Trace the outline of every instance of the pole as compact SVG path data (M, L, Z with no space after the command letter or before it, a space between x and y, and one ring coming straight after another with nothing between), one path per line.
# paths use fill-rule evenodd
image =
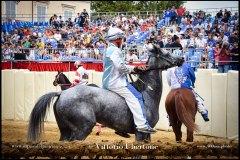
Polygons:
M32 24L33 22L33 0L32 2Z

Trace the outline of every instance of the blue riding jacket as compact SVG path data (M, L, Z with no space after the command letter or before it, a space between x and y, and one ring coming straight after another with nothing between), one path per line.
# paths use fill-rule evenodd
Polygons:
M196 79L194 71L191 66L190 67L187 63L183 63L183 65L179 67L173 67L167 70L167 79L168 83L171 88L171 89L180 88L185 88L192 89L192 84L194 84Z

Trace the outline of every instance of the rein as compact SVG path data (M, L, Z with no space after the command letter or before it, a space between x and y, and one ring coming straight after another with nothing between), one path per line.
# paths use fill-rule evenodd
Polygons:
M57 85L62 86L71 86L73 84L69 83L71 84L61 84L57 83L58 81L56 79L58 79L59 79L59 77L62 73L61 71L60 74L59 73L57 77L55 80L56 83Z

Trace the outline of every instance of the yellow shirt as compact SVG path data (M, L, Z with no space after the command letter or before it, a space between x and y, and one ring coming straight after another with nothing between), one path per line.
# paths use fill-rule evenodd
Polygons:
M40 42L37 44L39 48L44 48L45 45L44 42Z

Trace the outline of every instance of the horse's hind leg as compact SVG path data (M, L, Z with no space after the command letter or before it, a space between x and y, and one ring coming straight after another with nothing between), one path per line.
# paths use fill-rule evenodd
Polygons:
M186 141L189 142L193 142L193 131L189 131L187 128L187 137Z
M96 122L96 120L95 115L90 106L85 106L87 107L76 108L78 109L74 110L74 113L70 113L72 114L68 117L68 121L72 130L71 132L70 141L79 140L85 140L86 137L92 132L92 128L95 126Z
M179 138L178 136L178 138L179 140L177 141L182 142L182 133L181 129L182 123L181 121L177 121L177 129Z
M169 115L171 125L172 125L173 130L175 134L175 137L177 142L181 142L181 135L178 133L180 133L179 130L178 120L175 118L171 118L173 117ZM180 126L180 130L181 132L181 128Z
M69 140L69 139L71 135L71 129L64 119L62 118L64 117L60 117L58 111L56 110L56 106L52 107L54 108L54 113L56 120L57 123L60 131L60 139L59 139L60 141Z

